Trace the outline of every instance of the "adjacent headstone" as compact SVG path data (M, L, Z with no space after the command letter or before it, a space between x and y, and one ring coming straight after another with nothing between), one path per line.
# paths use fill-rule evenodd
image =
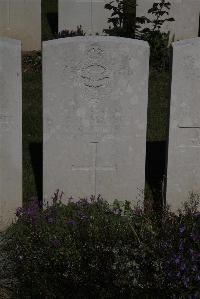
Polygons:
M63 30L73 30L73 31L77 30L77 26L82 26L83 31L87 34L95 35L97 33L101 35L103 33L103 29L110 27L107 23L109 17L111 13L104 8L105 4L111 2L107 0L59 0L59 33Z
M188 199L189 192L200 193L200 110L200 38L192 39L173 43L173 71L172 76L171 99L170 127L169 134L168 168L167 195L167 202L171 205L173 209L181 208L181 203Z
M0 38L0 230L5 228L10 223L14 216L15 210L17 207L22 205L22 98L21 75L21 43L16 40L5 38Z
M10 37L13 38L18 39L22 41L22 49L25 51L41 50L41 0L0 0L0 36Z
M107 200L112 202L115 198L133 201L144 188L145 173L146 132L148 88L149 45L143 41L113 37L91 37L77 37L43 42L43 58L44 140L43 148L44 174L44 199L48 201L57 189L64 191L64 200L72 196L77 198L100 194Z
M171 6L168 17L166 14L162 17L165 18L172 17L176 20L173 22L166 22L162 27L161 31L166 32L170 31L171 40L174 36L174 40L181 40L196 37L198 37L199 27L200 2L200 0L170 0ZM150 8L152 7L154 2L160 2L153 0L137 0L138 5L136 10L137 12L137 16L142 16L144 15L150 17L152 20L152 15L147 13ZM148 24L144 26L148 28Z

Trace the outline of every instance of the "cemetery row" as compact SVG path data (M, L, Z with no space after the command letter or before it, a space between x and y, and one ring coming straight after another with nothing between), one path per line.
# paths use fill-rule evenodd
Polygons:
M0 36L5 36L22 40L23 51L41 50L41 0L0 0ZM58 0L58 30L76 30L78 25L82 25L83 30L88 34L102 34L104 29L109 27L107 22L112 12L104 8L105 4L110 2L110 0ZM170 16L174 18L175 22L169 22L165 23L163 30L171 32L171 39L174 35L175 40L179 40L186 39L198 36L199 26L200 0L170 0L171 5ZM155 1L153 0L137 0L136 16L147 16L147 12L152 6Z
M144 190L145 180L146 133L147 117L149 66L149 46L145 41L114 37L77 37L54 40L43 43L43 127L44 131L43 140L43 178L44 200L50 200L53 193L58 189L63 190L64 194L63 201L72 196L82 198L88 196L101 194L103 198L111 202L115 199L131 201L141 199L141 191ZM168 164L166 200L175 211L188 196L188 191L200 192L199 180L200 176L199 162L200 136L200 118L199 114L200 106L200 90L199 86L200 74L200 37L188 40L173 43L173 69L172 74ZM21 45L19 41L7 38L0 38L0 146L0 228L5 227L13 217L16 208L22 204L22 96L21 63Z

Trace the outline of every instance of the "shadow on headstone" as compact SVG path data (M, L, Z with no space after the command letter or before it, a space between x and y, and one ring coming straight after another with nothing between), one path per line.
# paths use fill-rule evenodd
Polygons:
M165 189L166 167L166 141L159 141L157 142L147 142L146 147L146 182L152 193L153 199L153 205L155 210L160 210L162 207L164 202L165 194Z
M43 160L43 156L42 143L31 143L29 146L31 161L33 169L35 181L37 192L38 199L39 201L40 207L42 207L43 201Z
M200 14L199 17L199 24L198 37L200 37Z

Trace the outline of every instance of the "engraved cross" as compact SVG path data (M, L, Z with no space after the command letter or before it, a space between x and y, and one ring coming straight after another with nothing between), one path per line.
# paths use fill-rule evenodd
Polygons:
M97 171L115 171L116 169L116 167L110 166L97 166L97 150L99 142L97 141L96 141L91 142L91 143L93 147L92 161L92 165L90 166L84 167L86 166L74 167L76 166L72 165L72 171L84 171L89 172L87 171L92 171L92 179L93 191L93 195L96 195L97 184L96 180L97 176Z

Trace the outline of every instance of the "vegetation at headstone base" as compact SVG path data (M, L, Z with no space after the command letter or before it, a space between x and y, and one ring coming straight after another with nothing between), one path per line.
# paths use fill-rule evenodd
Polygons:
M115 201L111 206L100 197L80 200L76 201L72 199L66 204L62 204L62 194L57 191L54 196L53 203L46 206L45 210L40 210L36 201L31 202L23 208L17 208L16 213L17 221L10 226L2 236L3 240L0 252L6 254L10 267L6 273L6 263L3 270L10 282L14 298L134 298L200 298L200 212L198 211L199 199L197 195L192 194L190 200L178 214L174 214L168 209L164 210L159 217L149 211L145 211L138 203L134 208L127 202Z
M152 67L160 69L164 69L169 67L169 33L162 32L162 27L164 23L175 21L172 17L168 18L171 4L166 0L156 1L153 5L148 11L148 15L153 15L146 18L146 16L136 17L136 0L116 0L105 4L105 9L112 11L111 16L108 20L108 24L112 24L108 29L104 29L104 32L109 35L111 35L131 38L135 38L147 41L149 43L151 50L151 57L150 62ZM145 27L145 24L148 24L148 27Z
M62 31L58 33L57 38L75 37L76 36L85 36L85 32L83 30L81 25L79 26L77 26L77 30L73 31L75 30L62 30Z

